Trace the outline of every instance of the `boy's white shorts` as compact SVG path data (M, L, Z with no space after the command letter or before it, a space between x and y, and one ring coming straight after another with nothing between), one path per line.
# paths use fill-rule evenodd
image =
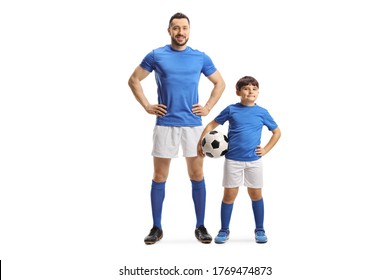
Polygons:
M241 186L245 186L251 188L263 188L263 168L262 159L260 159L253 161L246 162L242 161L237 161L226 159L225 160L224 164L223 187L228 188L233 188Z
M197 145L203 130L203 126L187 127L161 126L155 125L153 133L153 145L152 156L156 157L167 158L174 158L178 157L179 147L181 146L184 157L197 157Z

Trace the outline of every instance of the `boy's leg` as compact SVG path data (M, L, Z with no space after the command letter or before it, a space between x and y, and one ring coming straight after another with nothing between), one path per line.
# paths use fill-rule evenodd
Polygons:
M256 243L263 243L267 242L267 238L265 234L264 227L264 202L262 197L263 177L263 168L262 159L251 162L247 162L245 172L245 184L248 188L248 193L252 201L252 207L254 215L256 228L255 233Z
M230 229L229 228L231 216L235 199L237 196L239 189L238 187L234 188L224 188L224 195L223 200L221 206L221 229L226 230Z
M254 215L255 220L256 230L262 229L263 231L264 227L263 225L264 221L264 203L263 201L261 188L248 188L248 193L252 201L252 207Z
M264 203L263 199L259 199L261 200L253 201L252 202L252 207L254 215L255 220L256 230L264 230Z
M237 187L235 188L225 188L224 191L224 195L223 200L221 204L221 228L219 231L218 235L214 238L215 243L220 244L222 244L226 242L229 238L230 231L229 228L232 212L235 198L236 198L239 188Z
M252 200L252 207L254 215L255 223L255 239L257 243L266 243L267 241L267 236L265 235L264 226L264 203L261 191L261 188L256 189L254 188L248 188L248 192Z

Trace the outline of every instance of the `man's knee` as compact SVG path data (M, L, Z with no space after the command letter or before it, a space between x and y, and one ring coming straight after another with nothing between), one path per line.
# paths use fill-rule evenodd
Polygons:
M167 175L155 173L153 177L153 181L158 182L156 183L166 182L167 180Z
M189 175L190 179L195 181L199 181L203 180L204 174L203 176L203 171L202 170L198 171L190 172Z
M203 171L203 159L199 157L195 157L197 158L187 158L187 162L188 174L191 180L198 181L204 180L203 179L204 176Z
M171 160L166 158L162 158L154 157L154 169L153 180L156 182L164 182L167 180L169 172L170 162Z
M248 193L251 199L251 200L256 201L262 199L262 189L260 188L248 188Z

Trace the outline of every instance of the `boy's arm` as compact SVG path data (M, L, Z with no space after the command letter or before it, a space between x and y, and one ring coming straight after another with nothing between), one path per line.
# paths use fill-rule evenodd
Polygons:
M279 126L272 131L272 136L268 142L263 148L259 146L257 147L256 152L257 155L262 156L266 155L275 145L277 143L281 136L281 132L279 128Z
M204 129L202 133L198 142L197 151L198 149L198 155L202 157L204 157L205 156L202 149L201 142L204 136L209 132L215 129L219 124L219 123L214 120L212 120Z

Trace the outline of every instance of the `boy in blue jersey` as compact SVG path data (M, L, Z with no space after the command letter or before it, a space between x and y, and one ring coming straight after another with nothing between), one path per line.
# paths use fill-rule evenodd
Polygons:
M227 121L229 122L228 135L229 143L227 152L225 156L223 182L224 191L223 200L221 206L221 228L214 241L219 244L225 243L229 238L230 231L229 227L234 201L238 193L239 186L243 185L247 186L249 195L252 201L252 207L255 220L255 239L257 243L263 243L267 242L263 224L264 216L264 206L262 194L263 180L262 157L266 155L274 146L278 141L281 135L281 132L276 123L267 110L259 106L254 102L258 99L259 87L258 81L254 78L249 76L245 76L238 81L236 85L236 94L240 96L241 102L228 106L212 121L206 126L202 134L198 143L198 154L204 157L201 145L201 139L209 132L215 129L218 125L222 125ZM272 132L272 136L264 147L260 146L263 126L265 126Z
M154 165L154 173L151 186L151 199L153 227L143 241L147 244L153 244L161 239L163 235L161 220L163 203L165 195L165 186L168 176L171 159L178 156L179 147L182 147L183 155L186 159L188 173L192 187L192 195L194 203L196 217L195 234L196 238L203 243L210 243L212 239L204 225L206 193L205 182L203 175L203 157L197 156L197 142L203 130L201 116L207 116L222 94L225 87L224 80L208 55L187 46L190 32L190 22L187 16L181 13L177 13L170 18L168 32L171 38L171 44L155 49L146 55L139 66L135 69L129 80L129 85L136 99L143 107L147 113L156 116L156 123L153 134L153 148L152 153ZM157 87L158 104L151 104L144 94L141 82L154 70ZM210 95L205 105L199 104L198 86L201 74L205 75L214 85Z

